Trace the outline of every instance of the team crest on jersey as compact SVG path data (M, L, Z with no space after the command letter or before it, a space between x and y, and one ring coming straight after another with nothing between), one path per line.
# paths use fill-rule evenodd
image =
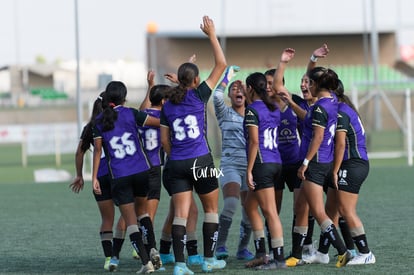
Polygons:
M288 125L289 125L289 121L287 119L283 119L281 122L281 124Z
M254 113L250 110L249 109L246 115L248 116L249 115L254 115Z
M322 111L319 106L315 109L315 112L322 113Z

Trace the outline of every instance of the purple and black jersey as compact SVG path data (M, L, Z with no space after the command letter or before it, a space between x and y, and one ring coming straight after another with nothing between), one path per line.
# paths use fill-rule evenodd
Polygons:
M304 99L299 96L293 94L292 97L293 101L302 109L308 112L309 112L310 106L308 103L308 101ZM304 120L302 120L298 118L298 127L299 135L302 136L303 134Z
M206 120L206 103L207 103L212 91L205 82L202 82L197 89L188 90L185 95L183 101L178 104L173 104L172 102L168 101L163 105L160 122L162 127L167 127L170 129L171 147L171 152L168 159L175 160L183 160L202 156L211 153L207 142L206 133L207 129Z
M366 142L365 131L359 116L357 112L348 105L340 101L339 105L337 125L336 131L346 131L346 145L343 159L346 160L355 158L358 159L368 160L367 150L366 146Z
M102 114L97 117L97 122L94 129L94 138L102 138L103 147L108 163L111 175L114 179L135 174L149 170L150 166L150 163L145 154L143 149L142 142L138 136L138 125L143 125L147 119L148 115L133 108L130 108L120 105L113 108L118 113L118 117L114 124L114 129L107 131L102 131L103 126L101 122Z
M108 175L109 171L104 151L102 151L102 153L99 168L98 166L98 170L97 177L101 177L107 175ZM82 141L86 141L86 137L85 136L87 135L86 131L90 126L89 124L84 127L80 138ZM92 143L91 145L93 146L94 144Z
M150 161L153 166L159 166L163 164L163 156L160 138L160 129L157 127L139 126L139 133L143 143L144 148ZM144 112L153 117L160 118L161 110L157 109L149 108L144 110Z
M270 111L262 100L257 100L247 106L245 112L244 125L246 140L248 140L248 133L247 126L253 126L258 127L259 142L259 146L258 153L256 157L255 163L282 163L280 154L278 148L277 139L278 141L278 127L280 123L280 111L277 107L274 111ZM248 141L246 145L246 149L248 152Z
M297 163L301 161L299 154L300 143L297 130L298 122L297 116L291 108L287 106L284 110L280 111L280 124L278 128L278 133L277 142L282 161L282 164L293 164Z
M300 149L301 160L305 158L311 141L313 136L313 127L315 126L324 128L324 136L321 144L313 160L319 163L329 163L333 161L334 151L334 137L336 129L337 116L338 112L338 103L336 99L332 97L322 97L311 106L305 118L303 127L302 141Z

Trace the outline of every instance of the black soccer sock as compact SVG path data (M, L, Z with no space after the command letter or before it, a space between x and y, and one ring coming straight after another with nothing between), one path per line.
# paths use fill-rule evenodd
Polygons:
M105 257L111 257L112 255L112 245L113 233L114 232L110 231L99 232L103 250Z
M293 232L292 235L292 254L291 256L296 258L298 259L302 259L302 252L304 239L306 238L306 234L302 234L297 232Z
M140 257L143 265L145 265L148 263L149 259L148 253L147 253L144 245L142 240L142 236L140 232L139 231L137 232L131 233L129 236L131 243L133 247L136 251Z
M172 227L172 242L175 259L176 263L177 262L185 263L184 254L184 250L186 243L186 230L185 226L181 225L173 224Z
M144 243L146 244L145 246L148 254L151 248L155 248L156 246L155 236L152 222L149 216L145 214L145 216L140 217L139 221L140 227L140 231L142 232Z
M312 244L313 233L314 229L315 219L313 216L309 215L308 218L308 228L305 240L304 241L304 245L308 245Z
M366 254L370 252L367 241L366 236L365 234L361 234L363 235L355 236L353 239L357 247L359 252L362 253Z
M339 255L343 255L347 250L344 243L340 237L338 232L334 224L330 224L332 225L327 226L323 232L323 235L325 239L329 239L329 241L337 250Z
M203 222L203 239L204 257L205 257L209 258L214 257L214 252L215 252L218 233L218 223Z
M350 232L349 227L344 218L340 216L339 221L339 225L342 237L348 250L352 250L355 249L354 242Z

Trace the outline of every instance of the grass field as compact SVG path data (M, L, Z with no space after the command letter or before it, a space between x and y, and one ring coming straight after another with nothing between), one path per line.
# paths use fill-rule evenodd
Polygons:
M90 182L86 183L85 190L79 194L73 194L68 187L69 182L37 184L33 183L33 169L41 167L53 167L54 163L53 157L29 159L29 168L21 168L18 155L9 156L6 149L1 148L2 158L0 165L0 185L1 191L0 210L1 231L0 258L0 274L103 274L103 257L98 234L100 221L99 213L92 195ZM362 189L358 209L366 230L369 244L377 259L377 264L366 266L348 266L338 270L334 265L334 249L330 249L331 263L327 265L310 265L284 270L276 273L290 274L413 274L414 262L414 245L411 234L414 227L414 190L412 186L414 170L404 164L404 160L380 161L375 159L372 163L369 177ZM271 271L257 271L245 269L242 262L235 259L240 215L236 216L232 227L228 244L231 254L225 270L214 273L231 274L254 274ZM281 218L284 226L285 248L286 255L290 250L290 233L292 201L290 193L285 193ZM119 274L133 274L139 269L140 263L132 259L130 243L126 241L122 250ZM162 223L167 212L168 196L164 192L155 225L158 241ZM64 156L62 168L67 169L73 173L73 156ZM164 274L171 274L172 266L167 265ZM201 233L198 251L202 252ZM201 268L193 268L194 272L201 273ZM317 227L314 234L316 240L319 233Z

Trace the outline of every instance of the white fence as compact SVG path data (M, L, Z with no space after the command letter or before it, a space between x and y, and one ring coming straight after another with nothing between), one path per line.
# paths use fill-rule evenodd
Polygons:
M0 144L20 143L22 147L22 165L26 168L28 161L28 156L43 155L55 155L56 165L61 166L61 154L67 154L65 153L75 154L79 139L77 135L77 127L76 123L59 123L57 124L43 124L21 125L0 125Z

